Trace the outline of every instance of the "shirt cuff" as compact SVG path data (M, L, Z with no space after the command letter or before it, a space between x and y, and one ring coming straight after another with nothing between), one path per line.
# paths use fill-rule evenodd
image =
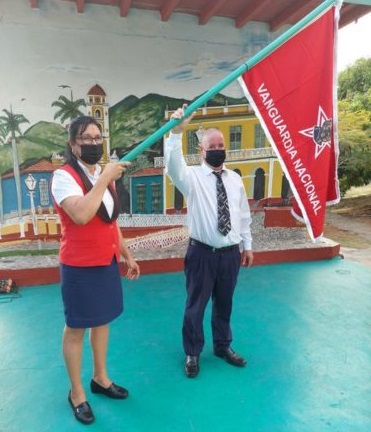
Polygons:
M252 250L252 243L253 242L244 240L242 241L243 249L244 250Z

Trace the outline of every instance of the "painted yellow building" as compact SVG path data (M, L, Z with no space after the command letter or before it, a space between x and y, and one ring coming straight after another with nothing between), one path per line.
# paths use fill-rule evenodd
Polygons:
M97 122L101 131L104 140L103 143L103 150L102 163L108 163L110 156L110 146L109 123L109 105L107 102L106 93L100 85L96 84L87 92L86 104L87 110L87 115L93 117Z
M191 165L200 163L199 146L199 141L202 129L217 128L224 134L227 153L226 166L240 174L243 180L248 198L256 200L267 198L287 198L289 191L288 183L284 175L278 160L266 137L262 128L252 109L248 104L238 105L229 105L210 107L205 106L199 109L183 134L183 151L187 164ZM164 180L164 195L166 212L181 211L186 205L181 194L173 186L170 179L166 176ZM163 166L163 158L156 158L155 167ZM169 119L173 111L166 110L165 119Z

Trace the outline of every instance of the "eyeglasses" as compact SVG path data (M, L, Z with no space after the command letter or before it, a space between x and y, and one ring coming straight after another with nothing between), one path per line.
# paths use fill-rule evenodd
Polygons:
M82 136L78 136L77 139L81 140L83 145L84 144L89 145L94 143L99 145L102 144L103 144L103 137L99 135L93 137L89 135L80 135Z

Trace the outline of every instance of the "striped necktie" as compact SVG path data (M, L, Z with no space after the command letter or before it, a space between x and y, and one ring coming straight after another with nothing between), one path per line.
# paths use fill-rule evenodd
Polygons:
M218 217L218 229L221 234L225 236L231 231L231 227L230 214L227 195L226 190L221 177L222 172L217 172L213 171L213 174L217 177L216 186L217 195Z

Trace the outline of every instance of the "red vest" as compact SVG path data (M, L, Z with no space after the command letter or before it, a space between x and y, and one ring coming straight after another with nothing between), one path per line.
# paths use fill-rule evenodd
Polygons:
M87 223L83 225L77 225L58 204L55 204L61 223L61 232L62 236L60 245L59 258L61 263L72 266L85 267L104 265L109 265L114 255L118 263L120 259L120 242L118 232L118 225L116 221L109 223L104 222L96 215ZM61 168L69 173L76 181L86 194L87 191L81 179L74 169L70 165L66 165Z

